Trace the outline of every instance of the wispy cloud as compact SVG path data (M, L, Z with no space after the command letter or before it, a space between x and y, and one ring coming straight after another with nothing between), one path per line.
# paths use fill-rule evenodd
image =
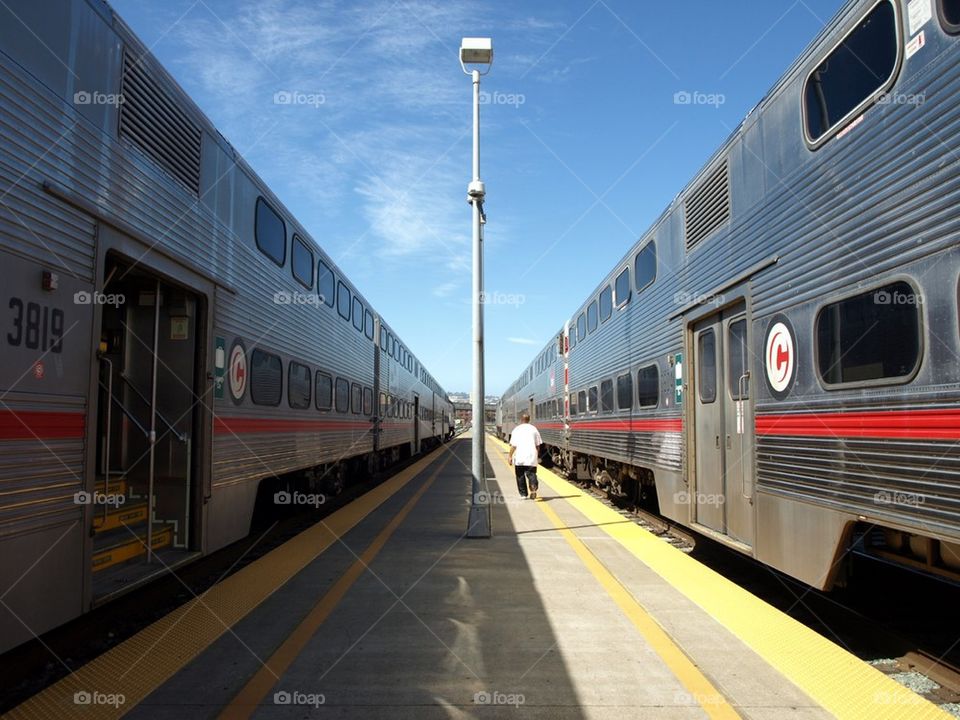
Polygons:
M508 337L507 340L508 342L521 345L538 345L537 341L532 339L520 337Z

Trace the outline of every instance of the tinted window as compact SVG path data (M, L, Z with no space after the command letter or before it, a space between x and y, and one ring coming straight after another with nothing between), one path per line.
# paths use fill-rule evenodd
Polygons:
M701 403L712 403L716 397L716 343L713 329L702 332L699 336L698 343L699 377L699 392Z
M387 411L388 407L387 402L387 398L386 394L381 392L379 395L379 413L380 417L386 416Z
M284 221L262 197L256 202L255 221L255 238L257 246L261 251L277 264L281 266L285 263L286 239Z
M372 314L369 310L365 312L364 319L364 330L365 334L368 339L373 340L374 336L374 319Z
M578 341L582 341L586 336L587 333L586 328L586 319L585 314L581 313L577 320L577 337Z
M593 386L587 390L587 408L589 412L596 412L598 408L598 386Z
M600 411L606 413L614 410L613 380L605 380L601 382L600 389Z
M282 392L282 360L277 356L258 349L254 349L251 358L251 375L250 380L251 398L254 404L275 406L279 405Z
M630 275L629 268L624 268L615 281L615 301L618 308L630 300Z
M731 323L728 328L728 340L727 344L729 356L729 373L728 384L733 400L749 399L749 377L743 377L747 364L747 355L749 351L746 334L746 320L742 319Z
M363 332L364 328L364 308L362 302L358 299L354 297L353 304L353 325L358 331Z
M608 284L601 292L599 298L599 312L601 321L606 321L611 317L613 304L612 295L612 289Z
M590 333L594 332L597 328L598 324L597 304L595 300L589 304L587 311L587 326Z
M361 414L362 410L362 389L359 384L353 383L351 386L351 409L354 414Z
M658 366L654 364L640 369L637 376L638 384L638 403L640 407L648 407L657 406L659 401L659 371Z
M335 283L333 272L323 261L318 261L318 268L317 290L323 302L332 308L334 304Z
M920 358L920 300L911 285L905 282L898 282L824 307L816 318L817 352L819 371L824 383L834 384L907 377L912 374Z
M305 243L298 235L294 234L292 245L292 272L294 277L303 285L308 289L312 289L313 283L314 257L312 252Z
M316 385L316 407L320 410L327 410L331 409L333 401L333 386L331 376L325 373L317 372L315 381Z
M577 405L579 413L585 413L588 411L587 402L586 391L579 391L577 395Z
M882 2L873 9L807 78L804 94L807 133L811 140L816 141L840 122L887 82L895 69L899 42L894 9L891 2Z
M628 373L617 377L617 401L618 409L622 410L632 408L633 402L633 389L632 376Z
M296 362L290 361L288 369L288 403L291 408L300 409L305 409L310 407L311 397L311 372L308 367Z
M570 393L569 398L569 411L571 416L575 416L577 413L577 397L576 393Z
M656 246L655 242L651 241L639 251L635 258L634 277L636 290L639 292L652 283L656 277L657 267Z
M335 383L336 393L335 399L337 412L344 413L349 412L349 404L350 396L349 384L345 379L337 378Z
M960 0L939 0L939 10L941 18L946 30L953 34L960 32Z
M577 334L576 327L575 323L570 325L568 336L568 349L572 349L576 345L577 339Z

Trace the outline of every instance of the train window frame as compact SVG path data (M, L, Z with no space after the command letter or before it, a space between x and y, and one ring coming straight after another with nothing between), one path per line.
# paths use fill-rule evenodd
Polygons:
M571 417L576 416L578 413L577 392L571 392L568 399L569 403L569 413Z
M655 239L651 239L638 250L634 258L634 288L638 295L648 287L654 283L658 276L658 263L657 248ZM646 260L646 254L652 254L653 262L653 274L648 279L644 279L648 273L640 273L638 269L641 259ZM643 281L642 285L638 284Z
M351 382L350 385L350 410L351 414L358 415L362 414L362 387L359 383Z
M587 307L586 313L587 319L587 329L589 335L596 332L599 326L599 317L597 305L597 301L593 299Z
M566 334L567 338L566 350L568 354L576 345L577 341L576 325L574 321L573 325L569 326Z
M338 376L335 380L334 399L334 406L337 413L344 414L348 413L350 408L350 383L344 378ZM341 405L341 388L343 388L342 392L344 401Z
M608 283L598 296L599 319L601 324L606 322L612 317L614 305L613 298L613 287Z
M712 327L704 330L698 334L696 358L697 362L697 389L700 403L706 405L714 403L717 399L718 377L719 368L717 334ZM708 336L712 341L713 345L711 353L713 360L711 367L703 361L705 341ZM704 382L706 378L705 372L708 367L712 368L711 386L709 386ZM708 394L703 393L708 387L712 391Z
M640 409L654 409L660 406L660 371L659 364L654 362L640 367L637 372L637 404ZM641 376L652 368L655 374L654 391L653 395L641 395L645 380L649 383L649 378L645 379ZM644 398L654 398L654 403L644 402Z
M337 278L333 270L323 259L319 259L317 266L317 292L323 303L329 307L333 308L335 304L335 299ZM328 275L330 279L330 290L328 294L324 292L321 284Z
M262 254L267 257L279 267L284 267L287 253L286 224L284 219L263 196L258 196L255 206L254 231L255 244ZM282 243L283 252L282 256L278 257L273 254L268 246L261 243L261 208L265 208L272 216L278 220L282 229L283 240Z
M382 418L386 416L387 411L388 407L388 402L386 393L380 391L379 396L379 413L378 417Z
M587 409L588 413L598 413L599 397L599 385L589 386L586 392L587 404Z
M366 416L373 416L373 390L369 387L364 386L363 389L363 414Z
M287 392L288 406L292 409L302 410L309 409L312 403L313 378L311 368L305 364L291 359L288 363L287 374ZM295 404L291 385L294 378L294 368L306 370L307 376L306 388L307 392L304 402Z
M372 313L369 309L365 309L364 316L364 333L367 338L372 341L375 335L374 318Z
M577 394L577 402L579 414L588 414L587 398L586 390L580 390Z
M352 307L352 294L349 288L342 280L337 280L337 301L336 306L338 314L345 320L350 321L350 314ZM346 315L343 310L341 299L344 295L347 299L346 304Z
M847 128L895 84L903 64L903 35L901 13L898 3L893 0L878 0L852 22L844 34L825 52L817 55L817 59L810 67L800 88L800 121L804 141L810 151L815 151ZM855 105L844 115L831 125L816 138L810 136L808 122L807 89L812 77L848 39L854 35L867 19L881 5L887 3L893 10L893 26L895 33L896 55L889 76Z
M633 379L632 375L629 371L616 377L616 388L617 408L619 411L632 410L634 402ZM626 396L627 403L622 402Z
M364 314L365 308L363 302L354 294L352 306L352 325L358 332L363 333L364 329Z
M283 363L282 358L278 355L256 347L251 351L250 362L250 395L252 403L257 405L271 407L278 407L281 403L283 392ZM278 367L280 376L277 384L276 401L259 401L256 396L260 396L263 400L261 393L263 389L259 389L256 382L257 376L255 371L259 364L256 360L260 354L271 360L275 360Z
M586 312L581 312L577 318L576 326L577 332L577 342L583 342L587 336L586 321Z
M599 412L604 414L609 413L613 413L615 409L614 394L614 380L609 378L601 381L600 385L599 400Z
M614 282L614 304L617 309L621 308L627 304L630 300L632 295L630 286L631 280L630 268L627 265L618 275ZM623 286L626 290L621 294L621 281L623 281Z
M308 290L312 290L314 281L315 259L313 251L303 238L294 232L292 239L291 246L291 271L292 275L296 281ZM308 267L309 269L309 278L305 279L297 272L297 249L299 246L304 251L309 259Z
M913 279L904 275L896 275L867 289L845 294L834 298L818 307L814 315L812 344L813 348L815 377L823 389L830 391L908 384L915 379L923 363L926 352L924 338L926 319L923 310L923 297ZM885 291L898 284L907 284L917 301L907 303L890 303L874 302L876 306L905 307L913 307L916 312L916 357L913 365L906 374L901 375L833 383L826 380L821 372L820 320L827 308L858 298Z
M957 18L957 22L952 22L948 17L945 8L945 0L936 0L937 12L938 18L943 29L947 34L954 35L960 34L960 4L955 0L951 0L952 3L957 5L956 9L958 14Z
M750 400L750 375L748 371L750 346L749 345L749 326L746 316L741 316L728 323L726 327L726 334L724 338L725 363L728 375L726 380L728 395L732 401ZM739 346L745 350L745 354L741 357L742 365L734 360L735 356L734 352L735 348L733 327L743 323L743 338ZM744 375L744 394L740 394L740 380ZM736 372L739 365L740 375Z
M315 374L314 384L315 386L315 406L318 411L324 412L328 412L333 409L334 398L333 377L328 373L318 370ZM326 380L327 390L324 394L328 399L328 404L325 406L321 405L321 394L319 384L322 380Z

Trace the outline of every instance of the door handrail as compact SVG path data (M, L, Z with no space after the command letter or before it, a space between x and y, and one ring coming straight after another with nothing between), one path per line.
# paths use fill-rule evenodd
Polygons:
M166 427L176 438L181 444L186 444L189 437L187 432L180 433L158 410L154 409L156 415ZM136 395L142 401L149 406L149 400L144 396L122 370L118 375Z
M101 379L99 382L100 387L106 391L113 403L115 403L124 415L143 433L145 437L149 438L149 432L137 419L133 414L112 391L112 387L108 387Z

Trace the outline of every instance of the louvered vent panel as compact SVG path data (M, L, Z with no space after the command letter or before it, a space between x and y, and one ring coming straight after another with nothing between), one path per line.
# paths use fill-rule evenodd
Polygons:
M715 169L698 188L689 194L684 203L686 248L689 250L728 221L730 217L730 203L728 167L726 160Z
M120 107L119 135L133 143L167 172L188 188L195 195L199 194L201 131L190 120L177 104L150 75L144 64L139 62L128 52L124 52L122 91L123 101Z

